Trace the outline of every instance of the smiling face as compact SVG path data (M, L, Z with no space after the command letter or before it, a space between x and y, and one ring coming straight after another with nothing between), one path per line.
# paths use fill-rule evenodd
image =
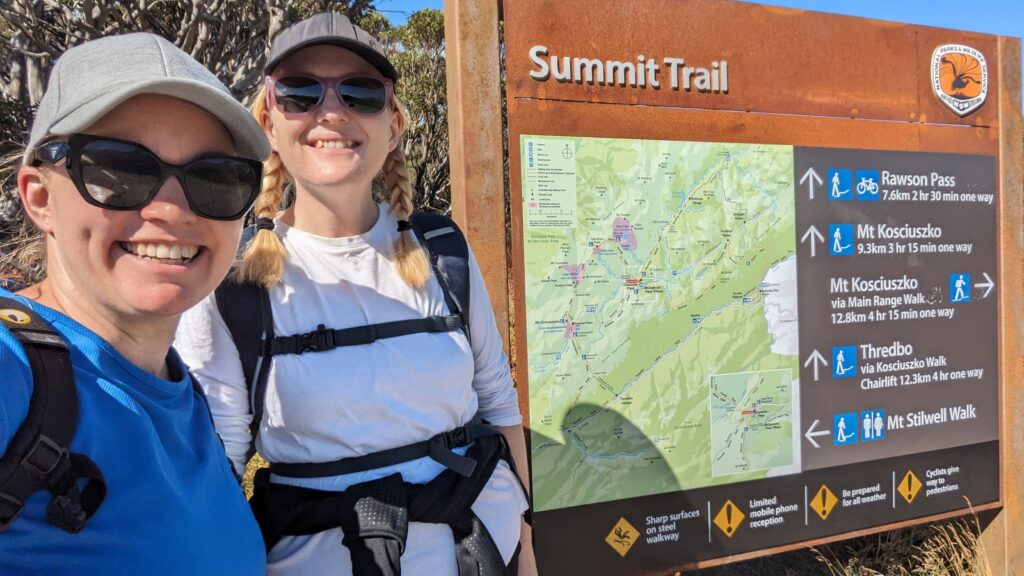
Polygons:
M25 209L47 237L47 282L61 304L71 316L93 328L97 317L117 326L120 320L176 317L208 295L224 277L235 256L242 221L218 221L199 217L189 208L180 183L173 176L165 180L153 201L139 210L117 211L91 206L78 194L62 161L58 166L22 167L17 180ZM142 95L124 102L84 132L139 143L169 164L182 164L205 154L235 154L235 148L229 133L217 119L199 107L168 96Z
M301 191L329 194L340 186L351 187L368 193L373 179L380 171L388 154L397 144L402 127L400 114L390 105L381 113L372 115L354 113L339 100L335 92L331 89L318 107L305 114L285 114L271 106L262 121L270 142ZM300 50L283 61L273 72L275 78L298 75L308 75L324 78L367 76L383 79L381 73L365 60L349 50L330 45L319 45Z

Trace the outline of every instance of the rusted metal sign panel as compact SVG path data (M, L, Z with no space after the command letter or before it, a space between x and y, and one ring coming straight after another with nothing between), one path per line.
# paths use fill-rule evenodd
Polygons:
M1001 80L1019 92L1019 77L1002 80L998 37L728 2L648 0L630 3L518 0L504 5L508 101L516 377L528 401L537 550L542 573L637 574L704 565L958 513L969 499L976 509L1000 506L1000 306L1003 283L1000 260Z

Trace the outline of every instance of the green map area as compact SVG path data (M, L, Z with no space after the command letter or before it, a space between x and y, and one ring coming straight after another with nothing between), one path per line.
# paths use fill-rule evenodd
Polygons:
M521 137L528 365L535 508L545 510L740 481L800 471L794 407L798 392L794 191L792 146L534 136Z
M792 375L790 370L770 370L768 371L712 375L710 388L712 475L717 477L784 466L792 463L792 443L779 442L780 438L789 438L792 434Z

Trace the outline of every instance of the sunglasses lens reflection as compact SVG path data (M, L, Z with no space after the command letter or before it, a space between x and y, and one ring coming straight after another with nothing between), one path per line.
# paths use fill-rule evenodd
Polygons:
M189 199L193 209L198 213L217 218L230 218L242 214L252 202L258 189L257 183L259 179L252 167L246 164L228 159L215 158L195 161L188 166L186 173L186 185L190 193Z
M93 141L83 147L79 164L82 181L89 196L101 205L117 209L133 208L144 203L153 189L158 185L161 174L161 168L157 159L140 147L125 142L109 141Z
M373 78L352 78L338 84L337 91L339 99L355 112L365 114L374 114L383 110L386 104L387 93L386 86L383 82Z
M323 87L319 81L313 78L297 76L282 78L274 82L275 98L278 107L285 113L301 113L308 112L319 104L323 95Z

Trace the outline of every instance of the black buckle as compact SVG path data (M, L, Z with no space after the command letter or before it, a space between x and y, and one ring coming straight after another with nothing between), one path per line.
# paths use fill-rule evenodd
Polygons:
M0 492L0 532L6 529L9 525L18 515L25 503L18 499L3 492Z
M324 324L319 324L315 331L296 337L296 345L297 353L324 351L334 348L333 330L327 330Z
M40 434L28 453L20 462L20 467L39 478L44 479L57 468L61 461L67 458L68 454L67 450L60 446L44 435ZM40 461L36 459L37 455L42 457ZM44 448L47 450L40 450Z
M72 498L67 495L57 495L52 498L47 510L47 516L50 522L70 533L77 533L82 530L88 518L78 498Z
M468 445L470 442L469 436L466 427L458 427L444 434L442 438L442 443L446 449L450 449L462 447Z
M471 477L476 468L476 461L471 458L454 453L453 449L469 444L469 437L464 426L448 432L436 435L428 441L428 456L435 461L464 477Z

